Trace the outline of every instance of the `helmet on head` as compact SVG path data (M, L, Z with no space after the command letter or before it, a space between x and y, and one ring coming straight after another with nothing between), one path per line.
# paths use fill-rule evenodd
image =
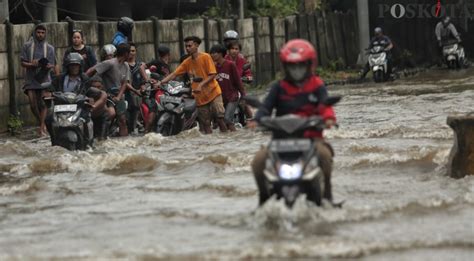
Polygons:
M125 34L125 35L129 35L131 32L134 26L134 20L128 17L121 17L119 21L117 23L117 30Z
M374 30L374 33L377 35L381 35L383 32L382 28L378 27L377 26Z
M301 82L307 78L311 75L311 71L316 68L317 63L316 61L317 57L317 53L312 44L305 40L301 39L295 39L291 40L284 45L280 51L280 59L283 65L288 80L295 82Z
M67 67L74 64L80 65L82 69L83 61L83 57L78 53L70 53L66 58L65 64L66 66Z
M115 46L111 44L107 44L106 46L105 44L101 50L101 54L100 55L102 60L104 60L108 57L106 56L115 56L116 51L116 47Z
M451 21L451 20L450 16L446 16L442 21L445 26L449 24Z
M238 40L239 36L239 34L235 31L233 30L229 30L225 32L223 36L223 40L225 41L234 40Z

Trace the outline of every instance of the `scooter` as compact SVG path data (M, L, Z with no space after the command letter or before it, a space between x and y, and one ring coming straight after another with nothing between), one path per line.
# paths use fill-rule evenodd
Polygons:
M465 62L465 54L464 49L463 47L459 45L458 41L456 40L455 42L451 41L446 43L443 47L443 54L444 60L449 69L459 69L463 67Z
M196 121L197 117L197 108L195 100L190 96L191 88L185 86L185 82L171 81L161 87L164 92L164 94L159 97L156 131L164 136L168 136L175 135L185 130L191 129L197 125ZM193 82L199 82L203 80L200 78L194 78Z
M272 139L268 146L268 154L264 171L266 194L270 196L276 195L276 199L283 199L287 207L292 208L297 199L301 195L305 195L306 199L320 206L322 202L321 183L323 176L322 171L319 166L319 161L318 156L313 139L303 138L303 135L306 130L318 130L322 131L325 127L325 123L322 117L317 116L305 117L290 114L277 117L263 117L259 123L264 129L272 132ZM262 104L259 100L253 97L245 97L246 102L253 107L257 107L263 109ZM341 97L331 97L322 102L327 105L333 105L340 101Z
M388 80L389 76L388 73L388 63L387 54L383 46L375 46L371 49L370 49L368 58L369 64L373 74L373 78L375 82L382 82Z
M45 98L45 100L49 101L52 111L51 134L50 132L52 146L60 146L70 150L85 150L88 146L92 146L93 142L93 124L91 120L90 111L91 106L88 102L88 98L80 93L79 95L69 92L54 92L51 97Z

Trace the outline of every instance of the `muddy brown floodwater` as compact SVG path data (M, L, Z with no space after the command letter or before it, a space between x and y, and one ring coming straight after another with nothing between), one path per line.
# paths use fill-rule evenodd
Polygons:
M340 127L325 134L336 150L333 184L335 200L346 200L342 209L327 207L317 208L299 200L291 212L275 199L256 211L257 195L249 165L254 153L270 139L266 134L242 130L232 134L203 136L195 129L168 139L155 134L123 139L112 139L98 145L95 150L71 152L58 147L51 147L47 140L33 141L6 139L0 141L0 259L63 258L231 258L308 257L351 258L362 257L367 260L472 260L474 253L474 175L457 180L445 176L447 159L452 144L453 132L446 124L448 114L474 112L474 69L457 72L436 70L408 79L386 84L372 84L330 87L330 93L345 97L336 109Z

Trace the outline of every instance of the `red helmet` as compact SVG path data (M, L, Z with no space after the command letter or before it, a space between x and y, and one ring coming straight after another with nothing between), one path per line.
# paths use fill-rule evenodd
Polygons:
M312 44L306 40L300 39L295 39L289 41L284 45L280 51L280 59L282 63L299 63L309 61L311 62L313 67L316 66L317 53Z

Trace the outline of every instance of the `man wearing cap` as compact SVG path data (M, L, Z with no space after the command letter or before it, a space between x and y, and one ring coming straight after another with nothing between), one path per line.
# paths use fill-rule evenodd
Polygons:
M21 66L25 68L24 73L25 85L24 83L23 90L28 97L32 113L39 122L40 126L39 131L40 136L46 135L46 129L45 120L47 113L47 109L42 98L42 97L49 96L49 92L41 86L42 83L51 81L50 71L54 69L55 74L59 76L59 67L56 66L55 53L55 48L46 42L46 27L40 24L35 27L31 38L23 45L20 56L21 62Z

